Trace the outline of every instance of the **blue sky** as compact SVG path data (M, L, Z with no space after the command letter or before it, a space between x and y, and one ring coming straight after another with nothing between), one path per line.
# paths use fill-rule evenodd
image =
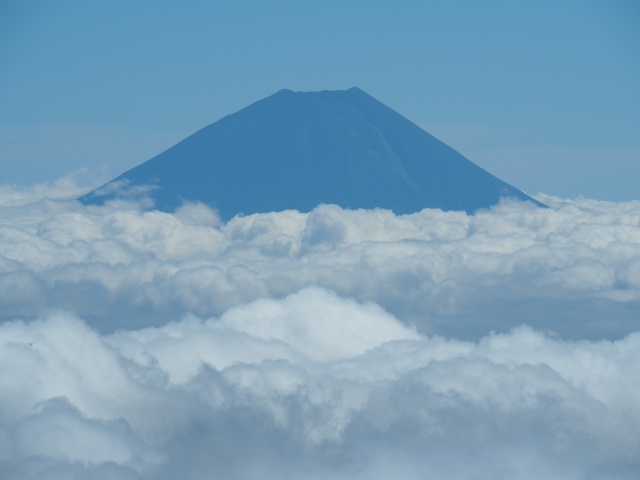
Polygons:
M633 1L513 1L397 2L363 1L337 2L252 1L176 2L8 1L0 5L0 149L1 183L26 184L51 180L86 167L92 178L106 180L146 160L200 128L282 88L297 90L345 89L357 85L493 173L531 194L540 192L567 197L580 195L603 200L640 199L640 5Z

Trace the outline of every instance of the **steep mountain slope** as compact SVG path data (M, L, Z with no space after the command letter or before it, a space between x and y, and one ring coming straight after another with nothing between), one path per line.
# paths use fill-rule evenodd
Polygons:
M345 208L388 208L399 214L415 212L427 207L471 212L496 204L502 196L537 202L479 167L402 116L357 88L344 91L296 92L284 90L257 102L206 127L155 157L81 198L87 204L101 203L120 195L132 195L146 187L157 209L171 212L185 201L200 201L216 208L225 221L236 215L291 209L309 211L320 203L337 204Z

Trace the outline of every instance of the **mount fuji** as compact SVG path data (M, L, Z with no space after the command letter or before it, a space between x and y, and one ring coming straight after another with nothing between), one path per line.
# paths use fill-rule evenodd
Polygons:
M216 209L225 222L236 215L295 209L306 213L322 203L353 209L386 208L397 214L411 213L427 208L472 212L497 204L502 197L512 197L544 206L519 190L492 175L393 110L356 87L343 91L297 92L282 90L204 128L163 152L79 199L84 204L100 204L115 198L143 196L151 198L156 209L171 212L187 201L202 202Z

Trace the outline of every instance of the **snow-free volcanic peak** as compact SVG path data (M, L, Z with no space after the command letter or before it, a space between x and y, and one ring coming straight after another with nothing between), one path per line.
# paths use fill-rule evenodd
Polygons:
M122 195L134 196L144 191L161 211L173 211L185 201L203 202L217 209L224 221L236 215L292 209L306 212L321 204L337 204L344 208L387 208L398 214L412 213L427 208L472 212L496 204L503 196L538 202L482 169L393 110L356 87L343 91L297 92L282 90L202 129L160 154L81 198L87 204L101 203Z

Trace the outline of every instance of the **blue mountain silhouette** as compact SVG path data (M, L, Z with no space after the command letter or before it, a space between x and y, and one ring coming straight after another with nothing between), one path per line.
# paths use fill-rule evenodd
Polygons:
M86 204L98 204L120 196L146 192L159 210L173 211L185 201L199 201L216 208L224 221L236 215L292 209L307 212L322 203L339 205L344 208L387 208L398 214L412 213L427 208L472 212L495 204L503 197L513 197L542 205L522 192L485 171L393 110L356 87L345 91L297 92L282 90L202 129L162 153L79 199Z

